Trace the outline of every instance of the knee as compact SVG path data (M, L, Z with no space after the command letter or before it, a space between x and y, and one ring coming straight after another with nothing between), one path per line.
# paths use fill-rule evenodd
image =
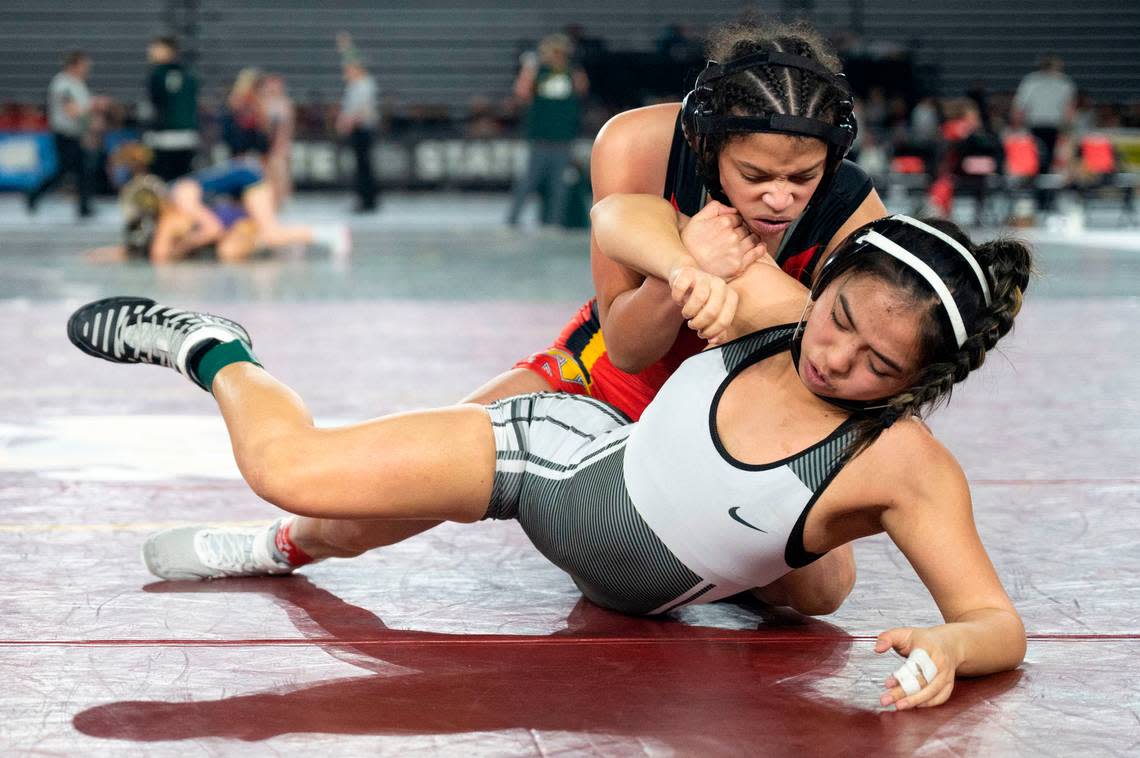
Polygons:
M789 594L789 605L800 613L812 616L827 615L837 612L850 594L855 584L856 572L854 560L848 556L847 560L839 561L828 573L827 579L810 586L795 587Z
M853 586L853 581L851 585L833 587L824 592L819 593L806 597L793 598L789 606L800 613L810 616L828 615L837 612L850 593Z
M788 573L771 584L753 591L754 596L770 604L787 606L802 614L815 616L831 614L839 609L850 593L855 583L856 573L854 556L850 546L846 545L831 551L810 565Z
M242 450L235 451L239 468L246 482L257 496L290 513L307 516L320 516L311 509L317 501L313 474L297 435L290 434L274 437Z

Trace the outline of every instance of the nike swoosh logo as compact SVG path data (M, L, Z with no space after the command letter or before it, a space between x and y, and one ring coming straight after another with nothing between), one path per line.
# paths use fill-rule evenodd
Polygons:
M740 517L737 512L741 507L731 507L728 512L731 518L747 527L763 533L767 533L766 530L758 528Z

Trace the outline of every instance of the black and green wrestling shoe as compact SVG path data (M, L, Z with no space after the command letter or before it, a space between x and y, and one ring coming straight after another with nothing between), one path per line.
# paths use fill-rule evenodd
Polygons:
M216 345L237 342L248 351L252 345L251 337L240 324L215 315L167 307L147 298L120 296L95 301L80 308L69 318L67 330L70 342L87 354L116 363L146 363L171 367L205 389L209 390L193 369L195 358Z

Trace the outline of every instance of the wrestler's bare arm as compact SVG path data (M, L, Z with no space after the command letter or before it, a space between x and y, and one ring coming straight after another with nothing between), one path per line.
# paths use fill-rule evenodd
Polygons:
M907 658L917 649L924 650L938 673L929 680L924 676L909 684L913 694L904 693L901 673L888 679L881 703L902 708L939 705L950 696L956 674L975 676L1011 669L1023 661L1026 645L1024 626L1000 581L978 535L973 518L968 485L960 467L951 454L916 421L902 421L884 432L876 446L891 448L885 456L880 448L880 461L890 461L889 468L878 467L875 484L888 504L881 514L881 525L906 557L932 595L946 623L930 628L895 627L879 635L876 652L894 651Z
M679 312L670 297L668 287L660 280L653 280L605 255L596 236L591 233L591 270L609 357L618 368L631 372L640 371L665 355L674 343L682 323ZM664 185L669 152L678 105L672 104L638 109L617 115L606 124L595 141L591 159L591 176L595 203L617 193L641 193L659 196Z

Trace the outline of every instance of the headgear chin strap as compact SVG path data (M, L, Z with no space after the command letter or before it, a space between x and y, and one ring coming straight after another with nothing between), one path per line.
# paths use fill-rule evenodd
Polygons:
M795 54L763 51L743 56L721 64L710 60L682 102L681 118L683 132L700 159L709 193L718 200L727 203L716 168L716 156L708 156L707 139L713 135L732 133L776 133L818 138L828 146L828 152L823 175L812 199L827 192L840 163L849 151L857 133L857 124L853 112L853 102L849 85L843 74L835 74L816 60ZM713 96L721 80L747 70L775 66L808 72L841 92L836 121L832 122L817 118L778 113L761 116L741 116L717 113Z

